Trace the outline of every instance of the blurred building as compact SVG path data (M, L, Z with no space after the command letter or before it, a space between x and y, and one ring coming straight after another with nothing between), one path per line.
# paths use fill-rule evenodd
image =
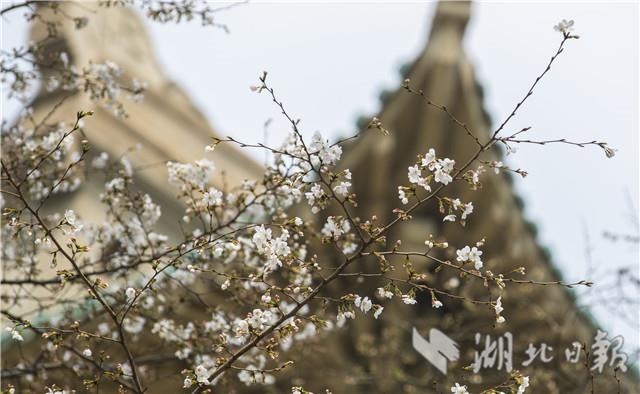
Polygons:
M382 320L358 319L315 346L303 346L290 355L297 365L277 387L257 388L254 392L287 392L294 383L319 393L328 387L335 393L405 393L448 392L453 382L464 380L461 368L473 362L474 351L483 348L475 342L475 333L500 337L508 330L514 337L513 367L530 376L534 393L582 393L591 389L591 377L582 360L576 364L567 363L563 350L575 341L592 344L596 325L578 310L570 292L559 286L509 285L503 299L507 323L496 327L492 324L494 310L440 297L445 306L433 310L429 294L420 295L418 306L407 306L397 301L387 304ZM131 116L123 120L109 110L94 106L80 93L66 100L55 116L67 116L82 108L96 111L86 132L95 152L107 152L114 158L141 142L144 148L130 156L140 183L162 206L168 233L183 209L174 202L175 191L166 183L166 160L191 161L204 157L204 148L216 134L185 93L165 76L153 53L151 43L136 13L124 6L98 12L84 30L78 32L70 26L61 31L55 49L66 48L75 64L112 60L121 66L126 74L147 82L144 102L126 106ZM383 224L395 216L391 211L399 205L396 186L405 183L407 168L430 146L442 157L462 159L472 156L476 144L448 115L401 89L387 97L378 117L392 133L387 137L368 130L346 148L341 165L354 173L354 189L359 199L358 215L368 217L375 213ZM453 185L446 194L473 202L476 209L463 230L459 225L443 224L436 206L426 206L413 214L414 219L389 235L389 244L401 238L405 250L422 250L428 234L441 235L453 246L471 245L485 237L485 266L495 272L508 272L523 265L530 280L549 282L562 280L546 253L536 240L535 227L523 217L521 201L514 193L509 174L483 177L483 188L476 193L461 185ZM489 138L492 126L483 107L482 92L462 45L471 5L465 2L442 2L437 5L427 45L406 73L412 84L466 125L481 141ZM411 347L413 326L426 338L431 328L438 328L460 344L462 361L449 364L449 375L443 376ZM260 178L263 169L231 146L225 144L217 149L213 161L226 171L226 179L214 178L213 184L237 184L246 178ZM90 179L79 192L59 199L61 206L73 206L89 221L102 218L97 196L104 185ZM409 260L416 269L430 274L430 282L443 287L452 286L452 273L421 259ZM548 363L538 361L526 368L522 365L528 343L552 345L556 357ZM176 393L181 381L179 375L150 382L150 393ZM36 116L41 116L60 100L63 93L41 91L36 100ZM489 299L489 290L471 281L463 281L455 291L474 299ZM505 376L490 369L474 376L471 391L504 380ZM595 392L610 392L618 385L610 372L594 377ZM637 392L636 379L621 375L621 392ZM373 294L380 283L370 282L357 288L360 294ZM497 149L487 153L484 160L498 160L502 153ZM337 295L353 284L345 280L341 286L332 286ZM365 261L349 269L356 273L372 261ZM33 37L44 35L41 25L35 25ZM200 313L198 305L191 305L193 315ZM444 259L456 257L443 254Z

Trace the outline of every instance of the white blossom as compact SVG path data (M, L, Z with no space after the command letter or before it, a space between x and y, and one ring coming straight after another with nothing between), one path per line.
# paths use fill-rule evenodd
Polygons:
M345 326L344 325L348 319L353 319L355 318L355 314L353 312L349 311L345 311L337 314L336 319L336 325L339 327Z
M73 227L76 227L77 222L76 221L76 215L74 211L69 209L67 210L66 210L64 215L64 219L66 223Z
M503 162L499 161L494 161L491 163L491 167L493 167L495 173L498 174L500 173L500 169L504 167L504 166Z
M474 264L475 269L479 270L483 267L483 263L480 256L484 253L476 247L470 248L469 246L465 246L465 247L456 251L457 257L457 261L464 262L468 261Z
M122 177L118 177L108 181L105 185L105 189L108 191L116 191L123 190L125 187L125 181Z
M52 75L48 78L46 86L46 90L50 92L56 90L60 85L60 81L56 76Z
M393 292L386 290L383 288L379 288L377 289L379 297L391 299L393 296Z
M475 186L479 184L479 179L480 173L477 171L471 171L471 180L473 185Z
M200 364L195 367L194 372L196 376L196 379L198 383L206 385L210 384L209 379L208 379L210 374L209 371L204 365Z
M471 202L467 202L469 203L464 204L464 208L462 213L461 215L461 219L464 220L472 213L474 208L472 203Z
M437 169L434 174L434 179L435 181L443 184L446 185L452 181L452 179L451 175L439 169Z
M261 252L265 251L268 246L271 239L272 232L271 229L265 228L265 225L260 225L262 226L256 227L255 232L252 239L255 245L257 250Z
M290 233L286 230L282 230L280 236L272 240L272 231L262 225L255 228L255 231L252 240L255 245L258 252L266 258L263 274L267 275L282 265L281 257L287 256L292 252L287 242Z
M615 155L617 151L617 149L614 149L609 147L605 145L603 148L606 156L608 158L613 158Z
M333 190L334 190L337 195L343 197L348 195L349 193L349 188L351 187L351 183L349 182L341 182L341 183L335 186Z
M403 188L404 187L398 187L398 196L402 203L406 205L409 201Z
M554 30L558 31L564 34L568 34L569 32L573 30L574 22L573 20L569 20L563 19L554 26Z
M445 159L440 159L433 163L432 166L434 170L434 180L445 185L451 182L453 179L450 173L453 169L455 164L455 161L446 157Z
M311 187L308 192L304 193L309 205L316 209L317 210L312 210L312 212L317 213L319 210L319 208L315 207L317 201L321 199L325 194L320 184L316 183L311 186Z
M325 165L332 165L336 163L340 158L342 153L342 149L338 144L330 145L322 136L318 131L312 137L310 145L309 143L310 153L317 154L322 161Z
M435 151L432 147L425 155L421 162L422 166L427 167L429 167L436 159L436 155Z
M24 339L23 337L18 330L12 327L6 327L6 331L7 331L10 333L13 340L20 342L24 341Z
M66 390L57 390L50 388L47 387L45 393L46 394L68 394L68 391Z
M333 216L329 216L322 230L322 234L335 240L339 239L341 236L350 230L350 226L348 221L343 219L337 219Z
M247 321L252 328L259 330L264 330L268 324L272 323L275 316L270 310L254 309L250 314Z
M522 378L522 382L519 386L518 389L517 394L523 394L525 391L529 386L529 377L527 376L523 376Z
M136 290L134 288L130 287L126 289L125 293L127 300L127 301L131 301L135 298L136 294Z
M234 329L235 335L239 337L242 336L246 335L249 331L249 323L245 320L239 319L235 321Z
M204 189L205 185L208 181L211 174L215 168L214 164L210 161L206 159L202 159L194 162L194 164L169 162L168 161L167 166L169 177L169 182L182 190L188 190L192 188Z
M422 181L421 173L420 169L418 165L415 165L408 168L408 177L410 182L416 184Z
M359 308L360 308L363 313L367 313L372 308L372 304L371 300L367 297L361 298L360 296L356 296L356 298L354 301L354 305Z
M137 316L130 318L128 317L123 320L123 326L124 330L130 333L135 334L141 333L143 329L146 322L145 318L141 316Z
M416 304L418 302L412 296L405 294L406 295L402 295L402 300L405 304L410 305Z
M428 183L426 178L422 177L421 169L417 164L408 168L408 177L410 182L418 185L422 187L428 191L432 191Z
M203 201L206 205L207 206L218 206L222 204L223 200L222 198L223 196L222 192L212 187L212 188L207 189L209 190L203 194Z
M466 386L462 386L460 385L456 382L455 384L456 385L451 387L451 392L454 394L469 394L469 393Z
M445 284L446 287L451 288L453 289L458 287L460 285L460 281L457 277L453 276L455 277L451 277Z
M108 153L104 152L101 153L101 154L94 158L92 162L92 166L97 169L101 169L105 168L109 157Z

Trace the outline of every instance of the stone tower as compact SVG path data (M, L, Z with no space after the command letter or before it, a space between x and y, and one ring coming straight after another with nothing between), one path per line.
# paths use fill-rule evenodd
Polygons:
M584 365L567 363L563 350L576 341L590 346L596 333L596 324L577 308L572 293L562 286L509 285L501 300L509 316L506 323L495 327L492 323L493 310L442 297L443 309L432 309L429 295L419 300L420 308L409 311L401 306L389 311L383 322L356 321L348 329L345 353L350 354L355 365L358 358L371 360L366 365L356 392L414 392L437 391L430 381L449 382L436 388L447 393L452 384L461 377L460 368L474 362L474 350L482 351L486 333L496 339L508 331L513 334L513 367L530 376L534 392L563 393L582 393L591 389L590 376ZM392 210L401 206L394 186L407 184L407 168L430 148L434 148L439 157L455 158L456 162L464 162L473 155L477 144L446 114L403 89L399 89L386 99L378 117L391 134L383 137L377 132L367 131L347 149L340 164L354 173L354 189L361 202L357 214L367 218L376 213L382 224L394 217ZM413 219L389 236L388 246L401 238L403 250L424 250L424 242L428 235L441 236L457 247L473 245L484 237L485 268L498 273L526 267L526 278L541 282L555 282L563 279L537 240L534 227L523 216L521 201L514 193L510 174L502 172L500 176L487 175L482 182L482 189L474 192L465 184L453 185L442 195L473 202L475 209L463 230L459 224L443 223L436 203L412 213ZM439 2L435 13L427 45L405 74L413 89L422 90L427 98L444 107L482 141L487 141L492 133L491 122L483 107L482 90L475 77L473 67L464 51L463 40L471 9L470 2ZM460 343L461 361L450 366L446 379L411 348L411 330L413 326L427 339L430 328L438 328ZM548 363L534 362L528 368L521 364L528 359L525 353L529 342L537 346L546 343L554 348L555 359ZM410 259L419 272L431 272L430 282L445 288L455 273L436 270L436 266L423 259ZM481 374L472 377L471 393L503 381L505 376L484 369ZM459 294L475 299L490 299L487 289L470 281L458 288ZM594 378L594 392L609 392L617 383L611 370ZM638 392L637 377L622 376L622 392ZM481 158L486 161L499 160L503 154L497 148ZM440 255L455 262L455 253ZM483 334L480 344L475 343L475 333ZM370 284L369 293L373 292L376 284Z

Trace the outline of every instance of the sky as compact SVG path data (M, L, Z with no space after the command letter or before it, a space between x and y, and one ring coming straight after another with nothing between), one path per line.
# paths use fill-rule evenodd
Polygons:
M542 70L559 43L560 35L551 28L561 18L574 19L579 40L570 41L565 52L512 123L512 130L533 125L532 139L602 140L618 150L615 158L606 159L601 149L564 146L524 146L506 160L507 165L529 171L528 178L516 182L517 193L526 201L525 216L537 224L541 244L546 245L568 282L586 279L596 282L596 290L617 268L629 266L639 276L638 246L608 240L601 235L606 231L638 236L638 135L639 117L638 39L639 3L566 3L546 2L528 3L481 2L474 5L464 45L485 90L485 104L495 122L503 120ZM228 25L230 33L193 24L161 25L146 21L158 56L167 74L185 90L220 135L231 135L249 142L264 141L263 123L272 118L266 142L277 145L289 130L270 100L249 90L263 70L269 71L269 80L291 114L302 120L302 129L308 136L317 130L332 138L353 133L358 115L374 115L380 107L378 96L383 89L396 89L401 81L398 70L402 64L412 61L425 45L435 4L412 2L303 3L268 3L256 1L219 14L220 21ZM620 334L638 345L638 312L627 322L608 306L594 309L595 317L615 335ZM25 39L26 26L16 21L3 27L3 47ZM261 152L252 152L257 161L265 158Z

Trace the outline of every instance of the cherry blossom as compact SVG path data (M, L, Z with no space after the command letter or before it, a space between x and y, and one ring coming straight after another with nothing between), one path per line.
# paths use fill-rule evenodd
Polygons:
M451 392L454 394L469 394L468 390L467 392L467 387L463 385L464 386L458 385L460 384L456 382L455 384L456 385L451 387Z
M355 300L354 301L354 305L359 308L360 308L363 313L367 313L372 308L372 304L371 300L367 297L361 298L360 296L356 296Z
M20 342L24 341L24 339L20 332L16 329L11 327L6 327L5 330L10 333L11 336L13 340Z
M208 206L217 206L222 204L223 200L223 193L218 190L214 188L209 188L208 191L203 194L203 202Z
M417 302L414 297L411 296L407 294L401 296L403 303L404 303L408 305L413 305L417 303Z
M330 216L322 229L322 234L335 240L337 240L344 234L350 230L350 225L347 221L343 219Z
M390 291L383 288L378 288L377 290L379 298L384 298L391 299L393 296L393 292Z
M564 34L568 34L569 32L573 30L574 22L573 20L569 20L563 19L554 26L554 30L558 31Z
M476 270L480 270L483 266L483 261L482 263L480 256L484 253L476 247L465 246L465 247L456 251L457 257L457 261L464 262L469 262L473 263Z
M517 394L523 394L525 391L529 386L529 377L527 376L523 376L521 380L523 381L519 384L517 391Z

